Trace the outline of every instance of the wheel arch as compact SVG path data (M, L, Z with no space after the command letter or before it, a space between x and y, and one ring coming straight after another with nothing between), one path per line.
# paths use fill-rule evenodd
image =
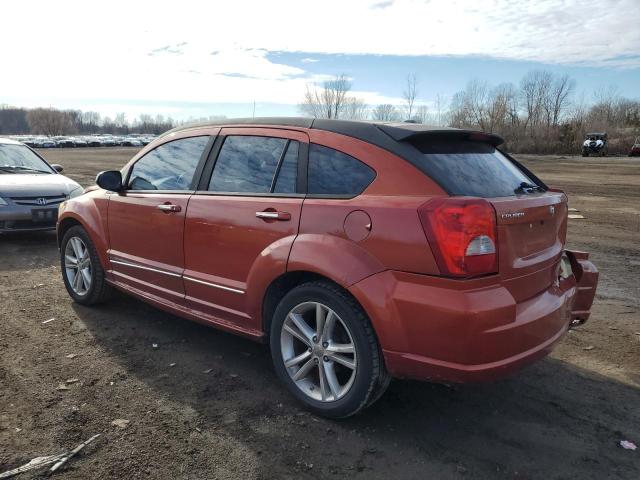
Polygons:
M295 237L288 237L279 241L261 255L260 260L252 269L252 273L258 270L256 266L269 266L269 276L250 274L246 292L255 292L248 297L248 309L250 314L256 321L256 327L268 334L272 315L278 303L288 291L303 283L316 280L325 280L338 286L347 292L350 286L366 277L385 269L382 264L364 249L352 241L332 235L312 234L301 234ZM266 270L261 268L262 274Z
M262 323L262 328L266 338L268 338L274 313L281 300L292 290L297 287L306 283L321 281L327 282L341 289L344 293L355 301L367 317L377 339L377 334L372 320L364 305L350 292L346 285L341 284L337 281L329 277L314 271L304 270L295 270L286 272L273 280L266 289L263 297L261 313Z
M262 330L268 338L273 316L277 306L287 293L298 286L309 282L323 280L334 283L334 281L326 277L315 272L302 271L292 271L286 272L274 279L267 287L263 296L261 312L262 326Z
M69 229L75 226L79 226L84 229L96 248L103 269L108 270L109 262L107 252L108 246L107 233L104 227L107 219L101 217L100 212L93 210L81 215L74 211L65 211L58 221L57 230L57 239L58 247L61 247L64 236Z
M67 231L74 226L81 226L84 228L83 224L77 219L73 217L66 217L59 221L57 228L57 240L58 248L61 248L62 240Z

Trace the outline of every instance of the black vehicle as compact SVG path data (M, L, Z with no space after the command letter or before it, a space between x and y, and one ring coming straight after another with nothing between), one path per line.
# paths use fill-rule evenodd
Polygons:
M74 139L70 137L66 137L58 136L53 139L58 147L61 148L69 148L77 146Z
M582 148L582 156L587 157L591 154L595 154L599 156L606 156L608 148L607 143L607 133L601 132L594 132L590 133L587 133L585 137Z
M87 146L90 147L100 147L103 145L101 141L98 137L88 137L87 139L86 137Z

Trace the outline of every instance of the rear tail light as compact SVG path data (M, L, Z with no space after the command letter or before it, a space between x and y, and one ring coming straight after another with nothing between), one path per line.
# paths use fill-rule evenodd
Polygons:
M432 199L419 207L418 212L424 230L442 275L461 277L468 277L494 273L498 272L497 253L497 236L495 211L491 204L485 200L477 198L462 198L451 197Z

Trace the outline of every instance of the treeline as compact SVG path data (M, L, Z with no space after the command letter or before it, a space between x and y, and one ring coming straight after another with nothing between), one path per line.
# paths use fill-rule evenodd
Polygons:
M524 153L576 153L580 148L587 132L607 132L609 137L609 153L627 153L635 137L640 134L640 102L620 96L616 88L611 87L595 92L591 102L575 98L575 81L565 75L560 76L544 71L533 71L524 76L518 86L507 82L491 88L487 83L475 80L468 83L466 88L453 96L448 113L448 124L454 127L475 128L500 135L504 138L510 151Z
M154 116L142 114L129 123L124 113L119 113L113 118L101 116L98 112L90 111L85 112L78 110L60 110L52 108L38 108L34 109L16 108L8 106L0 106L0 135L15 134L33 134L53 136L62 135L106 133L111 134L125 135L131 133L138 133L159 134L174 127L177 123L172 118L159 115Z
M477 80L469 81L464 90L454 94L449 102L445 102L439 94L429 106L419 102L418 82L415 75L408 76L402 92L403 103L399 105L385 104L370 106L351 94L351 82L343 75L319 85L309 86L299 108L302 113L312 117L388 121L414 121L427 124L475 129L498 134L506 140L506 148L513 152L524 153L577 153L587 132L607 132L609 136L609 153L627 153L635 137L640 134L640 101L622 97L614 87L598 90L589 102L583 97L576 100L575 81L566 75L556 75L547 71L531 71L522 78L519 84L505 83L496 86Z
M362 120L395 121L411 120L421 123L475 129L498 134L506 140L506 148L517 153L577 153L587 132L607 132L609 136L609 153L626 153L636 136L640 135L640 100L623 98L615 87L598 90L588 102L584 97L576 98L576 82L567 75L556 75L547 71L531 71L524 76L518 84L505 83L494 86L480 80L471 80L462 91L458 92L447 102L439 95L427 105L419 100L419 87L416 75L409 75L401 94L404 103L398 105L386 104L371 106L351 93L352 84L344 74L320 85L309 85L299 108L304 115L312 117ZM25 109L0 105L0 135L23 134L63 135L105 133L114 134L144 133L159 134L179 124L205 119L190 119L185 122L177 122L170 117L141 115L130 122L123 112L113 118L103 117L97 112L48 108ZM225 117L213 116L206 119L217 119Z

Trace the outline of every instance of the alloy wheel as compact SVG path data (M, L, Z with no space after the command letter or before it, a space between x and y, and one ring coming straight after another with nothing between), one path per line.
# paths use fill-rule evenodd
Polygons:
M315 400L323 402L337 401L348 393L354 382L358 366L356 347L348 327L332 309L318 302L306 302L298 305L289 312L282 326L281 333L281 353L285 368L295 385L305 394Z
M92 269L91 260L88 248L81 238L75 236L70 238L66 245L65 252L65 271L68 282L74 292L79 295L85 295L91 287L92 281Z

